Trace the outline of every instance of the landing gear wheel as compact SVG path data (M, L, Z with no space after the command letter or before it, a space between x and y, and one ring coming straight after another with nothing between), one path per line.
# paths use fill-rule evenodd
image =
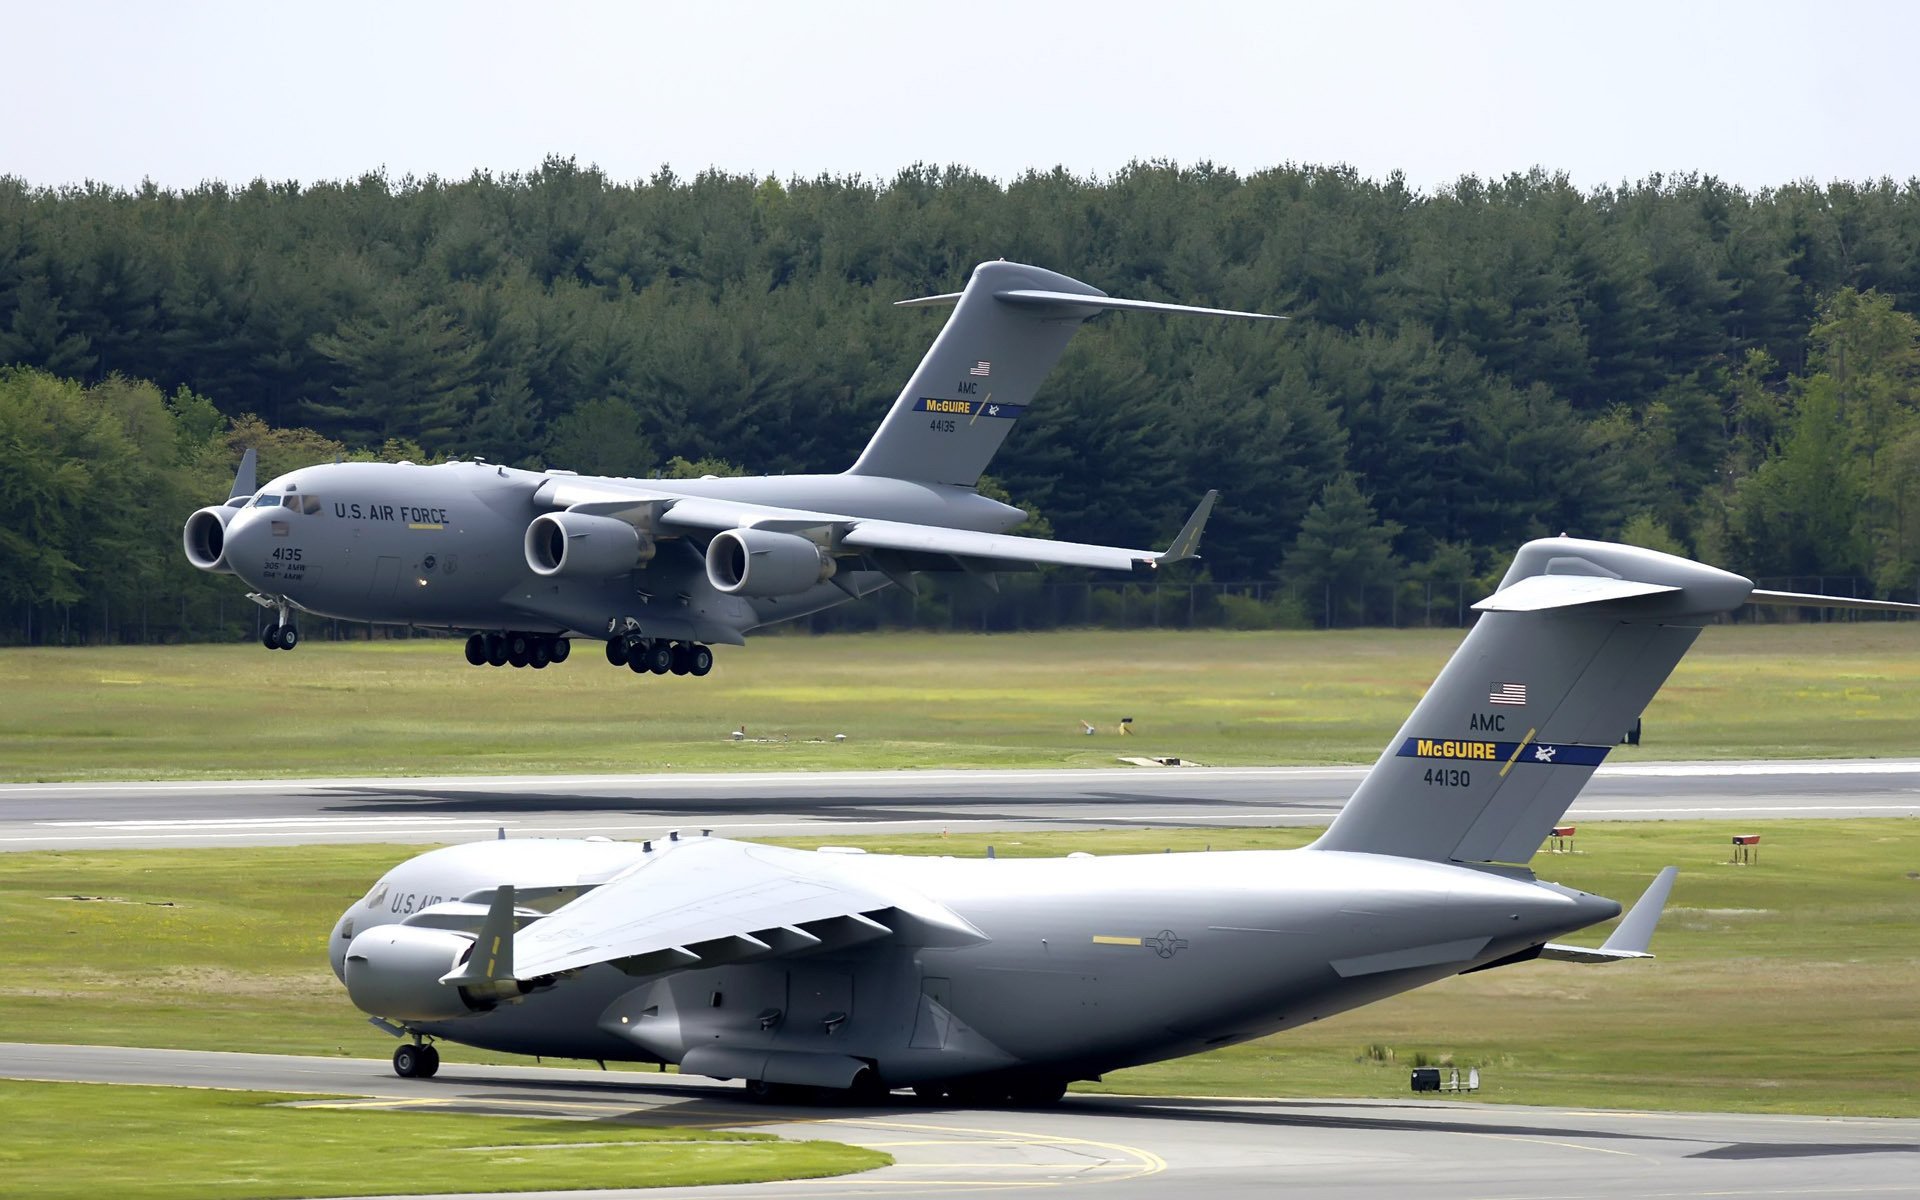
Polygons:
M465 649L465 658L470 665L478 666L487 665L487 647L485 635L474 633L466 640Z
M668 673L672 668L673 656L671 645L663 640L656 640L646 649L645 656L648 669L656 675Z
M488 633L486 637L487 661L490 666L498 667L506 664L508 660L507 641L500 633Z
M440 1056L436 1046L430 1045L421 1045L420 1050L421 1061L417 1068L417 1076L423 1078L430 1078L437 1074L440 1064Z
M507 659L515 668L525 667L529 660L529 650L532 639L526 634L509 632L506 636Z
M404 1078L420 1077L423 1073L422 1068L425 1064L425 1054L427 1047L406 1042L396 1049L392 1058L393 1069L398 1076Z
M687 675L690 671L691 653L689 645L682 643L675 643L671 649L671 656L670 671L676 675Z
M763 1103L774 1103L784 1098L784 1090L781 1085L762 1080L749 1080L744 1083L748 1100Z
M545 639L532 639L529 643L527 658L527 665L535 669L544 669L551 660L549 654L549 642Z
M279 650L279 626L269 624L263 632L261 638L262 645L269 650Z
M713 655L711 649L704 645L694 645L689 656L689 673L696 677L703 677L711 671L713 664Z
M548 653L549 661L556 664L565 662L570 654L570 640L564 637L553 637L548 640Z
M279 627L278 648L284 650L292 650L297 646L300 636L296 627L289 625Z
M627 642L623 637L612 637L605 643L605 652L607 660L611 665L620 666L628 664Z
M630 670L636 674L647 674L650 670L651 642L645 639L628 639L625 649L625 661Z

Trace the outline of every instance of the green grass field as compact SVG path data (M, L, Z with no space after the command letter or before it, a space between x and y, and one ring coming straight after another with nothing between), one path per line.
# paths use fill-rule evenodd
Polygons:
M1117 754L1173 754L1217 765L1365 762L1377 754L1458 643L1457 631L1331 632L1066 632L990 636L910 633L756 639L744 649L722 647L715 674L703 680L635 675L606 665L593 644L547 671L469 668L454 640L308 644L288 655L251 645L0 650L0 776L10 781L510 773L1114 765ZM1920 623L1712 627L1646 713L1646 744L1615 758L1902 756L1920 752ZM1130 715L1137 735L1122 741L1114 731ZM726 734L744 724L750 739L735 743Z
M1538 962L1465 976L1257 1043L1113 1075L1100 1087L1138 1093L1401 1097L1415 1057L1482 1067L1486 1100L1541 1104L1920 1116L1920 1050L1920 822L1888 820L1769 822L1759 866L1727 866L1727 828L1706 822L1582 824L1579 855L1537 857L1534 868L1545 877L1631 902L1662 864L1682 868L1651 962L1598 966ZM385 1056L392 1044L353 1009L323 960L331 921L385 869L415 848L353 846L201 851L56 852L0 855L0 929L7 930L9 970L0 978L0 1029L8 1039L363 1056ZM1162 830L835 840L902 852L1004 855L1290 847L1311 839L1314 830ZM517 1061L448 1046L456 1061ZM1604 929L1570 939L1597 945Z
M878 1152L826 1141L788 1141L770 1135L637 1126L621 1120L563 1121L413 1112L362 1112L286 1106L315 1098L267 1093L0 1081L0 1110L6 1113L6 1136L0 1140L0 1178L8 1195L87 1200L108 1196L152 1200L267 1200L271 1198L696 1185L808 1178L869 1170L892 1161Z

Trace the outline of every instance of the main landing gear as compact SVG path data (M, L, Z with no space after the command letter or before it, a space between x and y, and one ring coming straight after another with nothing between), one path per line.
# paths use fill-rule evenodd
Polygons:
M436 1047L423 1043L404 1043L396 1049L392 1057L392 1063L395 1074L403 1078L432 1078L440 1067L440 1057Z
M617 635L606 642L606 655L609 663L616 666L625 665L636 674L665 674L705 676L712 670L713 656L710 647L698 643L651 639L634 635Z
M565 661L570 652L570 640L560 636L544 634L510 632L506 633L475 633L468 638L465 645L465 657L471 665L529 667L542 670L548 665Z

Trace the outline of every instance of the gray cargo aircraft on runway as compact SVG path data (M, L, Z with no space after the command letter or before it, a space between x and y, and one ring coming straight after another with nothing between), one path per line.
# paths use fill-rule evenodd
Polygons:
M1475 606L1482 616L1325 834L1305 850L975 861L798 850L677 834L639 845L601 840L497 840L434 850L396 866L340 918L330 939L332 965L355 1004L404 1042L393 1057L400 1075L432 1075L440 1061L432 1038L531 1055L679 1063L682 1072L745 1080L757 1096L808 1088L874 1093L901 1086L978 1103L1055 1099L1069 1081L1279 1032L1456 974L1548 958L1593 963L1642 958L1675 874L1669 866L1600 948L1554 940L1620 913L1616 902L1540 880L1524 865L1709 621L1749 601L1807 604L1824 598L1755 591L1749 579L1669 554L1561 537L1523 546L1497 592ZM1841 600L1839 605L1920 611L1920 606Z
M1172 543L1160 551L1067 543L1005 534L1027 514L976 492L981 474L1082 322L1108 309L1283 320L1262 314L1112 298L1082 282L1031 266L994 261L977 266L963 292L900 302L907 305L953 305L955 310L856 462L842 474L683 480L601 478L456 461L437 465L350 463L304 467L255 489L252 451L244 457L228 501L192 513L182 533L188 559L201 569L238 575L276 616L262 638L269 648L290 649L298 642L295 611L369 622L472 631L465 652L470 663L540 667L567 658L570 637L605 638L608 661L641 672L705 675L713 664L709 643L742 644L748 631L818 611L930 570L991 572L1047 564L1141 571L1194 557L1215 494L1209 491Z

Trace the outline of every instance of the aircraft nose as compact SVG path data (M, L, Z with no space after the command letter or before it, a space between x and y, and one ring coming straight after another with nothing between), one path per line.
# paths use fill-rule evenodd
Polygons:
M261 567L267 553L267 542L272 539L268 520L262 517L259 511L248 509L237 514L227 527L225 541L227 566L243 581L256 588L260 587Z
M353 909L348 909L336 923L329 940L329 957L332 970L341 983L345 983L345 963L347 951L355 932L352 919Z

